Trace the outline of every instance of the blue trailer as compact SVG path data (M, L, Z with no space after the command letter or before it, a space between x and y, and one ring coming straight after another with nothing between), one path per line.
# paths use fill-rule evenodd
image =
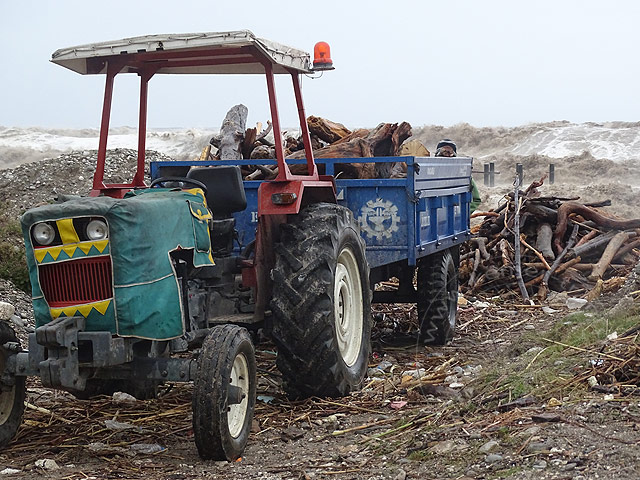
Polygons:
M470 238L469 216L471 197L471 183L472 158L466 157L407 157L341 158L321 158L314 161L324 168L326 175L334 175L336 164L355 163L385 163L406 162L408 172L404 178L357 179L335 179L337 203L351 211L360 229L360 234L366 245L366 259L370 269L369 282L373 293L372 302L385 303L417 303L421 333L419 341L430 344L444 344L451 340L454 333L457 303L457 270L459 262L459 245ZM237 234L236 252L253 243L258 223L258 190L263 181L248 180L243 182L247 205L242 211L233 213ZM249 166L253 165L276 166L275 160L175 161L151 162L151 179L175 175L186 176L191 167ZM401 281L398 290L375 290L375 284L396 277ZM418 267L418 289L413 287L415 268ZM302 164L305 160L288 160L287 164ZM214 213L217 206L210 205Z
M469 215L472 157L408 157L326 158L314 159L318 165L324 165L326 175L334 175L335 164L354 163L385 163L406 162L408 175L404 178L360 179L336 179L338 203L350 209L358 221L362 237L366 244L366 257L375 279L377 270L404 261L408 266L415 267L420 258L457 246L470 238ZM246 209L233 214L238 233L239 249L253 241L258 220L258 188L264 181L243 181L247 203ZM231 165L246 166L255 165L276 166L278 161L274 160L247 160L171 161L151 162L150 171L152 180L178 173L186 174L190 167ZM305 160L287 160L288 165L302 164Z

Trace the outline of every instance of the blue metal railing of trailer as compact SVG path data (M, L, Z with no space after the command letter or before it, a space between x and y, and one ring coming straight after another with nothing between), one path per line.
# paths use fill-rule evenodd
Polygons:
M371 268L406 260L413 267L418 258L458 245L470 238L469 215L472 158L466 157L408 157L326 158L315 159L320 170L324 166L325 175L333 175L338 164L405 162L407 167L406 178L354 179L336 179L338 203L347 207L352 211L360 226L362 236L365 241L367 259ZM246 245L254 239L258 218L258 188L263 180L244 181L247 204L245 211L234 213L240 244ZM164 161L151 163L151 178L157 178L165 167L183 167L227 165L278 165L275 160L254 160L200 161ZM286 160L289 165L307 163L303 160Z

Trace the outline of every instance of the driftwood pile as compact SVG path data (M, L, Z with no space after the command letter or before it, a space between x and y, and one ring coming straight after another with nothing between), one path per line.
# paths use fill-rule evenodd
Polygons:
M316 158L351 158L393 156L398 156L403 142L411 136L411 126L408 122L396 123L382 123L373 129L364 129L350 130L343 125L320 117L311 116L306 119L310 133L312 149ZM275 143L267 138L272 129L270 121L264 130L260 124L253 128L246 128L246 121L248 110L244 105L236 105L229 110L220 129L220 133L212 138L209 145L203 152L201 159L237 160L244 159L276 159ZM335 176L342 178L390 178L406 176L406 163L348 163L336 165ZM286 159L305 159L303 140L301 135L288 135L284 132L283 137L283 148ZM251 180L274 179L277 174L277 166L252 165L243 168L243 178ZM305 174L306 170L306 165L289 165L293 174ZM323 174L324 166L319 164L319 173Z
M483 216L485 221L472 229L474 234L471 242L464 246L461 257L461 283L464 292L471 293L484 292L498 294L519 292L526 302L533 296L543 301L550 291L565 292L581 295L588 300L596 299L603 291L618 289L624 281L624 277L638 261L640 244L640 219L625 220L608 216L599 209L610 204L610 201L595 203L580 203L578 198L565 198L542 196L539 189L543 185L544 177L523 191L518 188L505 197L506 201L495 209L487 212L476 212L473 216Z

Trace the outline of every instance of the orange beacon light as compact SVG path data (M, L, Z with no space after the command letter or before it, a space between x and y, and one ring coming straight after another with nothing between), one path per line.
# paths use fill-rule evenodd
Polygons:
M313 70L319 71L326 70L330 70L334 69L333 64L330 53L330 47L328 43L324 42L318 42L314 47L314 51Z

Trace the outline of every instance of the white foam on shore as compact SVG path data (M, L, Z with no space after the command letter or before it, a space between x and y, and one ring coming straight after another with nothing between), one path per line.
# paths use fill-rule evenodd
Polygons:
M509 128L499 127L475 127L465 124L448 127L435 126L413 127L414 137L420 139L431 151L440 138L452 138L457 142L459 153L475 157L479 159L507 154L521 156L539 155L560 159L588 152L594 159L606 159L616 162L631 160L640 160L640 123L627 123L619 122L574 124L567 122L550 122ZM99 131L95 129L71 129L30 127L26 128L0 127L0 168L10 168L19 164L79 150L94 150L98 148ZM163 129L149 129L146 139L146 147L177 159L196 158L217 129L199 128L167 128ZM117 127L110 130L108 148L137 148L137 129L130 127Z

